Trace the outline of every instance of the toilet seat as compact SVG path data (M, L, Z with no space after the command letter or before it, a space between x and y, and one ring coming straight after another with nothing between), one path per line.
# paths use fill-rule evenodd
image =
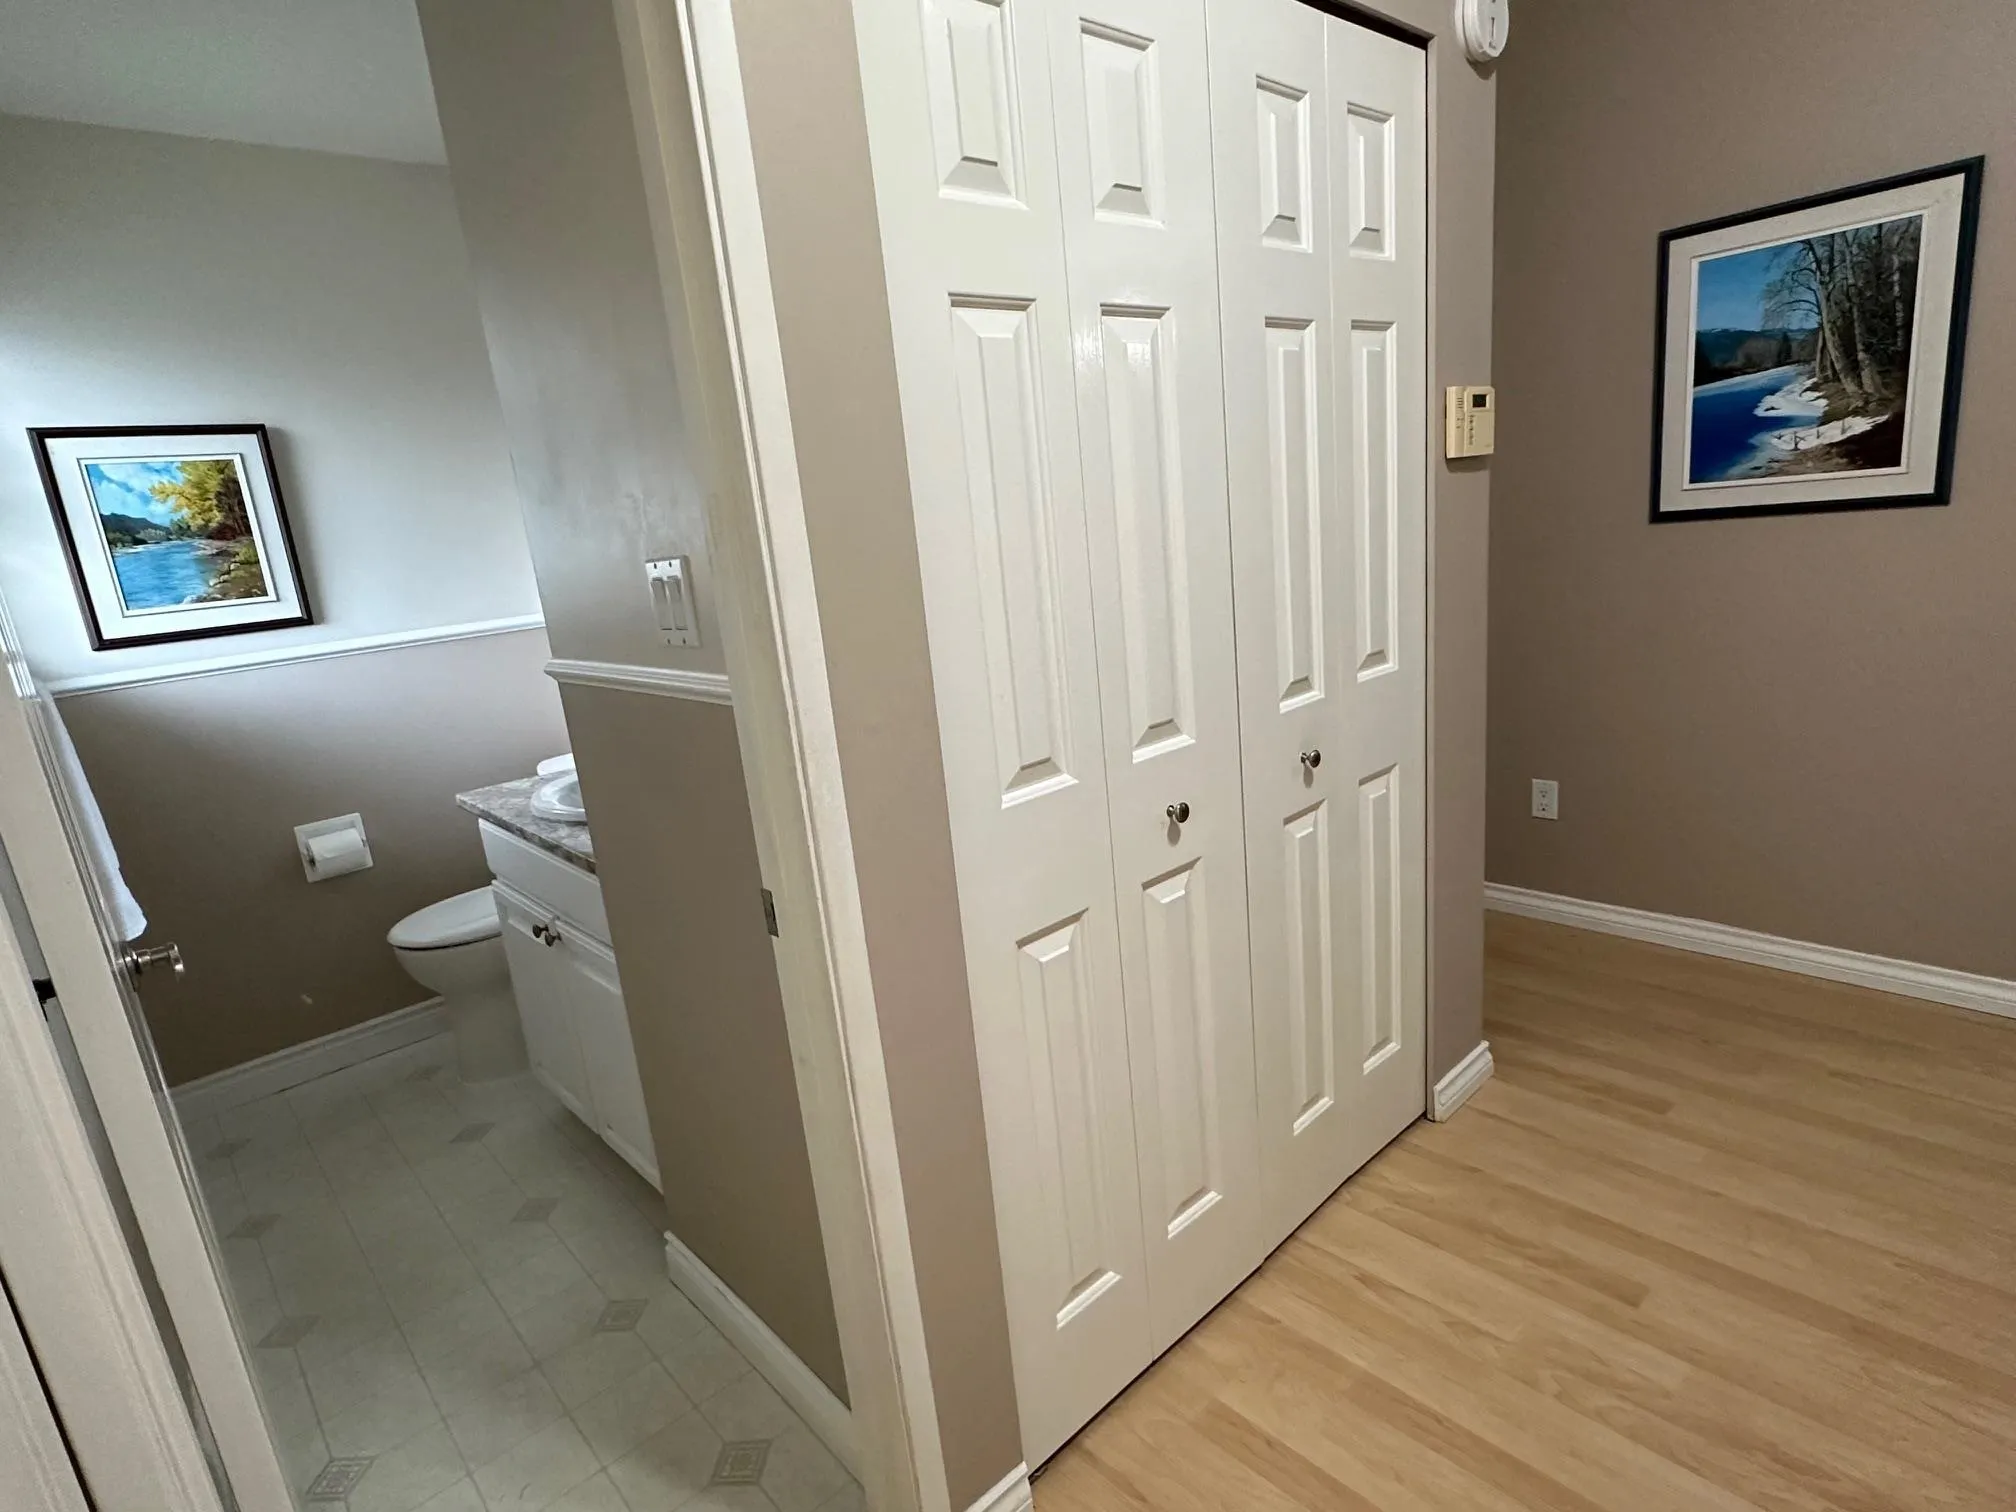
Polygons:
M501 927L491 889L485 885L423 907L401 920L388 933L388 941L395 949L427 951L466 945L501 935Z

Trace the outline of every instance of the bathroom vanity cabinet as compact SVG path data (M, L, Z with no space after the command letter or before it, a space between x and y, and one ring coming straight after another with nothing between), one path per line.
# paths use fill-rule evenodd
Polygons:
M531 1067L555 1096L655 1187L662 1188L632 1039L598 881L583 869L485 820L480 827Z

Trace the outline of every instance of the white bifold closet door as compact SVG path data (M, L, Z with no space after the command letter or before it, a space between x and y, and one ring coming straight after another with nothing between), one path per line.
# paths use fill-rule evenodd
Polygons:
M1222 297L1261 1144L1273 1242L1278 1242L1423 1110L1425 1078L1426 452L1426 86L1424 53L1289 0L1210 0L1211 104Z
M1392 891L1409 867L1420 885L1419 739L1396 756L1348 727L1371 706L1341 660L1356 643L1352 548L1329 542L1355 528L1342 472L1297 474L1312 521L1281 548L1317 597L1298 610L1322 638L1340 636L1284 734L1277 664L1249 654L1249 625L1271 624L1274 578L1246 582L1282 507L1266 462L1254 472L1252 421L1276 320L1306 319L1328 336L1334 309L1223 287L1229 134L1217 117L1225 90L1214 28L1295 11L1283 0L1129 0L855 0L1025 1450L1038 1464L1245 1277L1285 1232L1286 1196L1315 1188L1270 1170L1277 1144L1309 1168L1358 1149L1334 1130L1374 1127L1350 1105L1363 1082L1361 978L1415 1012L1372 1078L1383 1087L1413 1064L1412 1105L1386 1138L1422 1109L1418 971L1393 952L1419 948L1420 903ZM1280 1140L1267 1122L1292 1094L1273 1067L1296 1011L1319 1013L1335 1057L1317 1074L1336 1111L1296 1120L1317 1140ZM1394 592L1421 570L1419 457L1392 460L1383 524ZM1281 871L1286 830L1324 804L1318 878L1327 911L1286 919ZM1316 788L1251 790L1251 763L1295 748L1318 703L1335 756ZM1275 956L1299 927L1331 953L1314 998L1285 993ZM1394 136L1381 194L1420 194L1419 105ZM1419 610L1396 602L1386 656L1420 690ZM1359 974L1359 910L1392 908L1393 948ZM1242 178L1255 178L1265 108L1249 73L1237 107L1246 114ZM1386 217L1386 260L1421 258L1419 207ZM1366 853L1393 878L1359 896L1360 803L1385 825ZM1344 404L1350 387L1341 366L1309 379L1307 405ZM1301 256L1323 288L1333 232L1308 225ZM1305 206L1328 122L1311 115L1299 166ZM1390 374L1422 409L1421 371L1395 343ZM1311 11L1313 98L1325 99L1324 19ZM1384 392L1395 446L1421 445ZM1302 1217L1348 1175L1359 1155L1307 1201ZM1420 311L1393 317L1418 344Z

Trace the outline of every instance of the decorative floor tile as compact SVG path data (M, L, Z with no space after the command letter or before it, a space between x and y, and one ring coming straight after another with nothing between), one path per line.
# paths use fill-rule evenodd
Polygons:
M232 1239L259 1239L269 1232L282 1221L279 1215L270 1213L262 1213L248 1216L229 1232L226 1237Z
M313 1314L284 1317L259 1339L257 1347L265 1349L282 1349L296 1347L314 1330L320 1319Z
M710 1483L714 1485L760 1485L770 1446L770 1440L759 1439L724 1443L717 1457Z
M450 1144L470 1144L480 1142L496 1127L493 1123L479 1122L464 1126L450 1140Z
M535 1223L548 1221L560 1205L560 1198L548 1196L532 1198L523 1203L513 1215L512 1221L518 1223Z
M595 1325L595 1332L625 1332L634 1331L644 1315L647 1304L641 1300L617 1300L609 1303L603 1310Z
M331 1459L309 1483L304 1494L304 1499L311 1503L344 1501L356 1488L374 1461L368 1455Z

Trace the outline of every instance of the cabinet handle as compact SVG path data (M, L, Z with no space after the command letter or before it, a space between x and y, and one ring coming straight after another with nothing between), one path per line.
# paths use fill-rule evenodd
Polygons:
M1170 820L1179 825L1187 822L1191 816L1191 805L1186 801L1178 801L1167 806L1165 812Z
M1312 771L1320 766L1322 758L1321 750L1313 748L1301 753L1300 760L1304 767Z
M562 944L562 938L556 926L546 926L544 943L550 948Z
M542 923L535 923L531 928L531 933L534 938L542 943L546 943L547 935L546 926Z

